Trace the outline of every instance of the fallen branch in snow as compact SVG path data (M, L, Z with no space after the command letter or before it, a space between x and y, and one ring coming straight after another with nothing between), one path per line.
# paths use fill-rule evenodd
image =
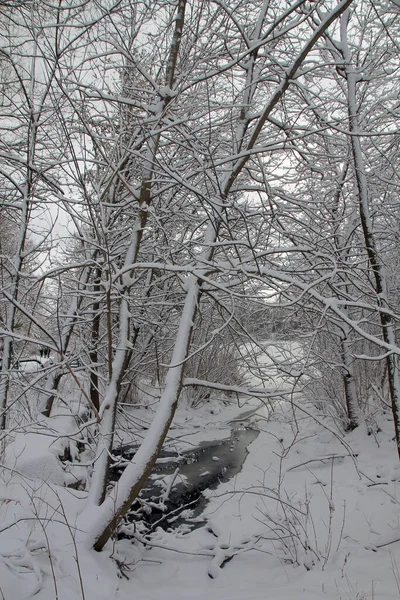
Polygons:
M185 378L183 381L183 387L192 386L206 387L212 389L246 395L254 397L258 397L262 398L281 397L288 394L290 390L277 390L269 391L264 388L246 388L239 386L232 386L194 378Z
M358 457L358 454L354 453L354 454L333 455L329 455L321 457L314 458L290 467L287 471L288 472L306 465L313 462L321 462L325 463L325 461L331 461L335 459L343 459L349 457L351 458Z
M396 537L395 539L389 540L385 542L380 543L375 545L376 548L381 548L395 543L400 542L400 537Z
M182 512L199 501L201 496L194 499L187 503L177 507L177 508L163 515L160 519L153 523L149 531L152 532L164 521L169 519L174 520L180 517L179 513L176 517L173 516L177 513Z
M213 579L217 577L221 568L235 556L251 550L259 550L255 546L261 538L261 535L256 537L243 544L228 545L220 542L220 537L212 529L208 529L218 540L214 546L208 550L207 548L202 548L195 552L180 550L176 548L155 542L147 539L136 533L132 533L134 538L141 543L147 546L153 547L193 556L202 556L213 557L208 570L209 577Z
M203 549L194 552L192 551L181 550L173 547L162 544L157 543L147 539L139 534L133 531L133 537L138 541L144 545L149 547L153 547L170 551L175 552L181 554L196 556L201 556L214 557L214 553L211 551L206 551Z
M238 494L243 495L247 494L254 495L262 497L265 497L278 502L299 513L306 517L307 513L300 509L281 499L278 495L274 495L266 494L265 492L249 490L233 490L224 492L211 497L214 498L219 498L226 495L234 495Z
M373 487L379 485L388 485L388 482L384 481L379 482L373 483L367 485L368 489L370 487Z
M10 522L6 525L1 528L0 529L0 533L2 533L7 530L17 525L22 522L32 521L36 523L38 522L38 518L36 516L34 517L22 517L14 520ZM65 525L65 522L61 520L52 518L45 518L41 517L42 522L57 523L64 525ZM79 529L75 527L73 528L77 531L79 531Z
M383 482L385 481L380 482L376 482L364 472L360 471L360 474L371 482L371 485L367 485L367 487L372 487L372 485L381 484L388 484L388 482ZM395 503L399 504L399 500L392 494L385 490L381 491L390 498L393 503Z
M177 467L174 472L170 481L167 487L161 497L161 501L164 502L168 500L171 490L179 473L179 467Z
M376 553L378 549L400 542L400 538L398 532L396 535L391 538L390 537L385 540L375 544L369 544L365 545L365 549L370 550Z
M309 411L300 405L291 398L290 403L293 407L300 411L315 421L319 425L323 428L331 433L339 442L346 450L348 453L347 455L352 459L355 469L360 479L362 474L359 470L356 459L356 455L353 451L349 443L340 435L333 429L324 423L317 417Z

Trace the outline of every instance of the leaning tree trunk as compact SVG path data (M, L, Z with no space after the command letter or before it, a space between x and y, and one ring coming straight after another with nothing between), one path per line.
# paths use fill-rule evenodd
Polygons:
M99 441L89 495L89 502L99 506L104 500L106 493L111 452L113 445L115 425L118 403L118 399L124 374L127 366L132 344L130 329L129 292L133 285L133 272L129 271L128 267L137 261L144 230L146 226L152 197L152 188L155 164L161 136L160 122L173 96L165 95L157 107L155 133L149 136L149 141L142 181L138 195L138 216L132 230L130 244L125 257L124 266L124 273L121 278L119 316L118 320L119 332L118 344L112 363L111 375L100 410L101 420L99 436ZM177 9L174 33L171 43L166 69L165 85L167 89L172 90L175 80L175 76L184 23L187 0L179 0Z
M384 267L380 259L370 213L368 185L365 168L365 163L360 140L362 134L358 117L356 88L357 80L356 68L352 63L352 59L347 40L347 30L349 18L349 14L347 10L341 18L340 32L341 36L341 48L344 64L344 71L347 83L349 129L351 133L351 146L356 178L360 219L367 253L373 276L378 304L381 309L379 313L383 340L390 346L395 347L395 325L389 310L387 280ZM394 353L389 353L386 358L388 378L397 447L400 459L400 384L398 358Z
M208 271L219 235L219 231L225 212L229 210L228 196L237 178L244 168L253 152L261 132L271 113L283 97L302 63L329 25L351 4L352 0L343 0L325 18L304 46L288 69L258 117L242 155L237 159L232 159L230 169L226 171L217 182L220 192L214 203L211 198L212 211L202 244L203 250L193 262L194 272L185 283L186 295L170 366L165 381L165 387L160 400L158 409L144 441L110 493L102 500L107 473L108 457L112 442L114 417L118 395L118 383L121 372L117 375L113 368L113 381L110 382L103 405L103 421L106 426L108 439L97 456L95 471L93 479L93 490L89 495L87 507L80 516L77 524L78 530L84 532L84 542L90 547L101 550L112 534L138 494L149 475L158 455L173 418L181 390L185 361L187 360L193 325L201 295L201 284ZM127 328L129 324L129 314L127 301L124 297L121 304L120 321L120 333L128 343ZM253 120L249 112L242 116L234 135L236 149L242 147L240 136L244 137L247 127L242 118ZM247 85L243 97L246 106L252 98L252 86ZM115 367L121 368L123 348L121 346L121 356L114 359ZM148 187L147 206L150 199L151 180L147 180ZM174 61L170 60L169 65L176 65L176 54ZM210 171L209 177L214 178L214 173ZM128 256L124 271L128 268ZM134 261L138 253L133 253ZM182 35L182 26L178 32ZM181 0L180 6L186 4Z

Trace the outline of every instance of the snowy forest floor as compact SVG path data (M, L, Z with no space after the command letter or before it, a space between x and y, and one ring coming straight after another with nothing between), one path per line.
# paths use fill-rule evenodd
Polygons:
M380 416L377 431L369 436L363 427L342 437L333 420L320 416L308 406L302 405L313 417L287 403L280 403L272 413L263 408L249 419L261 432L248 448L249 452L241 472L229 481L208 492L209 502L203 515L207 525L190 532L183 527L169 533L157 528L146 545L139 529L135 539L110 542L102 553L87 550L75 542L74 521L82 506L85 493L57 485L50 476L45 482L35 479L35 472L19 474L19 460L24 466L23 451L1 470L0 493L0 599L5 600L35 599L40 600L111 600L201 599L216 600L294 600L332 599L351 600L388 600L400 597L400 468L393 438L393 425L389 414ZM233 405L218 412L212 402L197 411L181 410L171 437L189 444L224 437L230 432L226 424L252 405L240 410Z

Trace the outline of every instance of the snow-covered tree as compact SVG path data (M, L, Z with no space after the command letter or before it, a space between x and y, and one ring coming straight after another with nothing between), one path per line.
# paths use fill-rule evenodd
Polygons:
M70 229L69 248L54 259L52 253L39 278L52 290L54 310L42 335L58 359L43 391L46 417L51 415L66 367L73 376L69 356L78 354L88 376L80 385L93 418L96 445L88 499L78 527L89 545L100 551L142 488L165 440L183 389L236 389L241 386L240 363L231 384L217 358L223 348L225 363L238 357L265 385L269 375L257 364L263 332L295 329L307 350L295 365L287 361L285 377L299 386L318 370L318 361L328 361L339 381L350 430L361 422L360 376L357 380L357 353L368 344L369 359L386 361L392 390L397 372L396 317L392 301L381 293L389 286L382 264L397 250L395 239L386 249L378 227L389 221L396 230L392 204L396 188L383 155L396 156L392 131L381 129L365 116L380 108L386 127L392 127L397 111L394 89L388 82L384 106L379 105L376 84L387 66L388 22L371 24L366 3L347 0L296 1L256 0L231 6L218 0L141 3L126 1L80 4L71 0L59 6L27 6L17 22L27 41L16 46L10 36L7 59L16 71L14 106L23 105L24 127L20 149L34 154L27 160L8 147L5 159L28 172L13 185L25 203L27 217L43 201L59 203ZM140 379L146 378L160 390L158 409L142 444L112 491L107 486L120 401L140 394ZM380 30L375 59L368 63L369 36ZM268 314L258 335L254 320L259 311ZM379 186L373 187L367 169L380 172ZM349 31L349 6L360 23ZM388 19L383 2L375 7L383 19ZM5 326L6 338L12 340L13 322ZM21 59L11 59L17 49L27 48ZM27 219L18 219L21 235L27 229ZM11 304L18 311L18 283ZM24 258L24 247L19 243L16 261ZM8 374L10 363L3 359L3 371ZM17 134L7 123L10 140ZM276 308L280 324L273 325ZM262 387L253 393L263 397Z

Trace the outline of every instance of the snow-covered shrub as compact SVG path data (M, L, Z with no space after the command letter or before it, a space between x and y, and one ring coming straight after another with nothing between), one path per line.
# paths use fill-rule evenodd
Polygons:
M224 341L218 338L214 338L212 342L200 351L192 356L188 363L186 371L186 377L218 383L223 385L236 386L243 385L245 377L244 369L239 355L233 345L225 344ZM214 392L209 388L198 385L192 385L184 390L184 396L193 407L199 406L210 398L210 394Z
M340 545L344 522L338 523L335 518L335 508L331 497L325 493L312 496L306 489L303 497L295 502L287 497L278 500L279 508L276 514L264 513L265 521L271 531L271 539L274 543L275 550L284 561L300 566L304 566L307 571L318 565L323 568L327 563L332 552L337 551ZM322 496L325 501L321 501Z
M342 339L336 330L327 327L319 332L313 339L309 349L309 359L308 372L310 376L307 383L306 392L307 396L322 413L331 415L346 429L349 423L346 384L346 377L348 370L345 364ZM372 359L377 353L377 349L366 340L353 339L350 344L346 339L349 354L348 359L354 384L354 390L357 407L364 420L368 420L376 411L389 404L389 392L386 374L386 361ZM360 357L371 357L367 360Z

